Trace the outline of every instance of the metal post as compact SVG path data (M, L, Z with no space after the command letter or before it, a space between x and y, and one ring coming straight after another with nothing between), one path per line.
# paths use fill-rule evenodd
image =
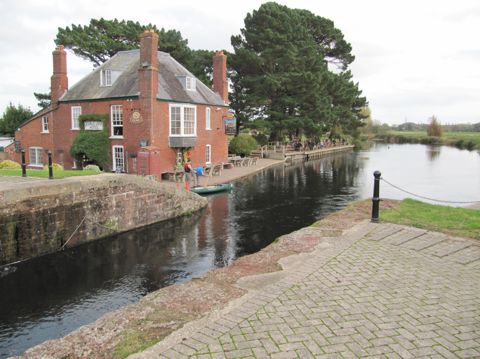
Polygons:
M53 179L53 171L52 158L52 154L50 150L48 152L48 165L49 175L49 179Z
M25 150L22 149L21 152L21 163L22 173L22 177L27 177L26 170L26 165L25 154Z
M379 194L380 186L380 182L381 172L375 170L374 175L374 188L372 202L372 211L371 222L377 223L379 220L379 206L380 198Z

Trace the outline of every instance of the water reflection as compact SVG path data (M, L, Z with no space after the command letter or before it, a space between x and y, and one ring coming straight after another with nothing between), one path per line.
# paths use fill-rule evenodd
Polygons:
M426 148L426 152L429 160L433 162L434 161L438 159L440 155L442 146L427 145Z

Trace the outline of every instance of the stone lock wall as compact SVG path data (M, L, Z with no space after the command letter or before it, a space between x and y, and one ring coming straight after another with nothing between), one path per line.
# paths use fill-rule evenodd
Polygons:
M55 183L34 184L30 187L0 191L1 202L0 207L0 265L30 258L59 250L64 246L73 246L103 237L112 233L125 231L194 212L206 206L206 199L166 183L161 183L135 176L123 175L103 175L92 177L51 181Z

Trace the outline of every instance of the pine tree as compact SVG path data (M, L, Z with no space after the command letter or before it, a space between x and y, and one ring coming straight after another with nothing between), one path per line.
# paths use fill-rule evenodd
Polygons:
M336 126L341 126L348 130L361 126L361 107L365 106L366 100L362 97L357 84L352 83L351 74L347 68L354 58L351 54L351 46L344 40L340 30L336 29L330 20L317 16L306 10L291 9L270 1L246 16L241 34L231 38L234 54L230 56L231 76L234 91L231 97L233 106L240 121L244 123L258 119L265 119L272 123L272 139L281 139L287 135L291 137L305 133L311 136L315 136ZM329 65L338 68L335 72L329 71Z

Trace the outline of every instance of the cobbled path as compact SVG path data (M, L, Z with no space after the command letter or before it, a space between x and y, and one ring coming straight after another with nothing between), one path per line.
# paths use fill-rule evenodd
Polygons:
M389 224L364 224L361 228L340 238L325 239L314 252L286 270L285 276L276 282L250 292L249 299L215 319L206 318L173 344L168 347L162 342L133 358L386 358L480 358L480 242L473 240L454 238L441 234Z

